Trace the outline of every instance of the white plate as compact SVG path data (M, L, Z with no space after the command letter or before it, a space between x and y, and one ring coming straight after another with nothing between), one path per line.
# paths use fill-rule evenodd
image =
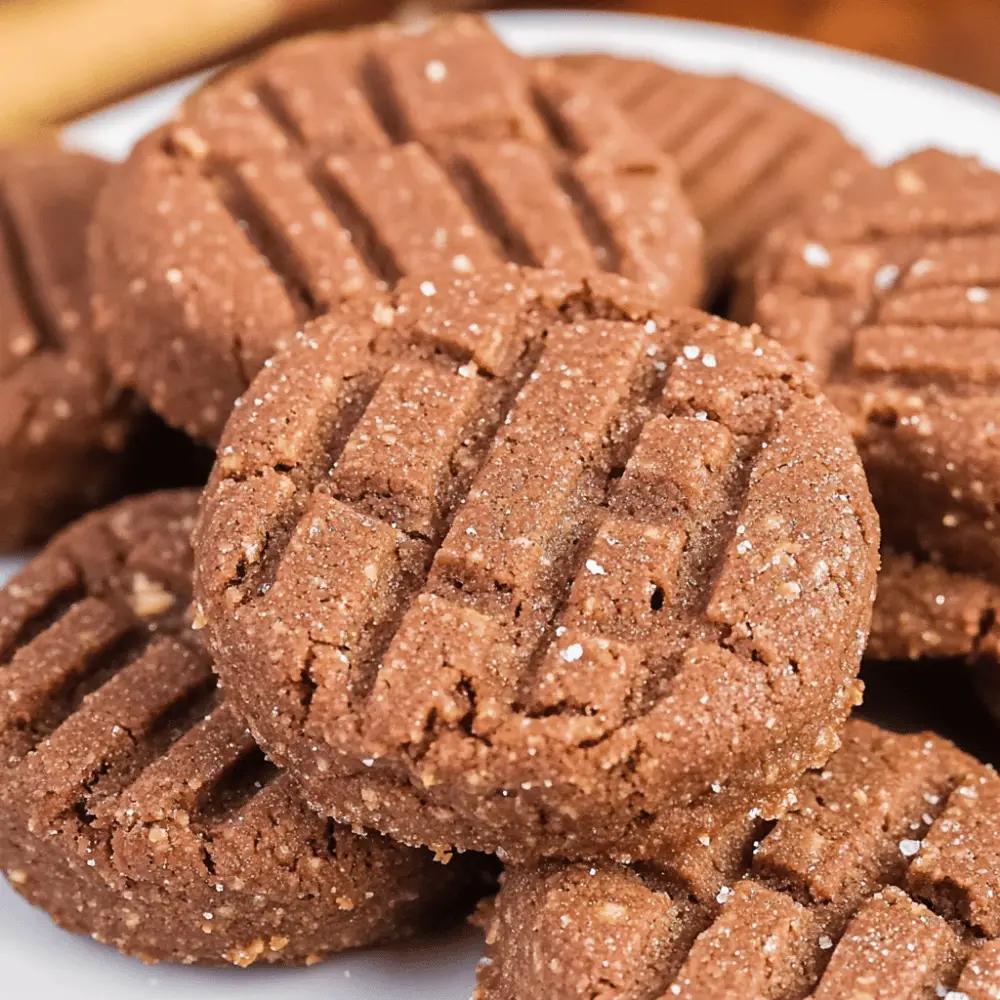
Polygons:
M1000 99L972 88L900 66L823 47L764 34L672 20L597 13L517 13L496 16L495 25L514 47L526 53L600 49L628 56L645 56L704 72L738 72L771 85L836 120L872 157L886 161L928 144L977 155L1000 169ZM28 907L4 883L0 885L0 996L54 998L102 990L117 998L158 998L180 1000L238 995L245 1000L418 1000L468 1000L482 940L469 930L441 942L383 951L349 954L307 970L199 970L162 966L151 969L91 942L56 930L43 914ZM125 156L135 139L163 120L197 79L160 89L87 119L68 130L68 139L76 146L115 158ZM15 567L15 561L0 559L0 580Z
M774 35L683 20L607 13L522 12L493 15L492 21L511 46L529 55L565 51L606 51L625 56L646 57L701 72L743 74L778 89L839 123L872 157L885 162L930 144L956 152L974 154L1000 169L1000 99L984 91L897 64L828 47ZM168 116L179 100L203 78L199 75L142 96L86 119L66 131L70 143L112 158L124 158L134 141Z

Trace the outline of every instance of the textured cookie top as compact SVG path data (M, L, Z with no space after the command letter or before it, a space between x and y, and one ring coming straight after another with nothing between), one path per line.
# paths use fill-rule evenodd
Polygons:
M857 456L838 415L784 353L752 332L694 311L662 312L650 292L611 276L582 281L512 268L446 282L406 281L358 321L331 317L313 323L257 377L226 429L196 536L198 593L221 670L268 749L307 780L357 776L367 794L335 803L336 792L309 790L322 807L415 841L526 852L644 851L679 825L701 824L714 809L745 808L747 795L780 796L809 760L824 760L857 693L854 679L868 628L879 532ZM406 796L418 795L436 806L402 818Z
M775 824L750 816L718 842L709 841L665 870L561 864L507 870L476 995L481 1000L560 1000L582 996L658 1000L675 997L702 1000L736 997L909 1000L918 997L981 1000L996 996L1000 968L1000 778L943 740L929 735L897 736L854 720L847 725L843 745L822 772L809 773L798 788L788 814Z
M751 306L765 330L810 363L852 425L891 549L1000 582L1000 530L995 513L1000 499L1000 397L996 394L1000 372L1000 298L994 287L1000 279L1000 176L974 161L926 150L887 168L869 168L773 235L756 260L747 291Z
M91 157L51 148L0 150L0 389L4 402L0 415L0 449L27 450L44 445L54 436L72 438L74 427L104 414L111 385L93 358L88 286L83 265L85 234L96 196L108 173L108 165Z
M924 657L948 660L966 658L1000 661L1000 586L976 575L953 572L939 565L919 560L910 554L890 553L883 556L870 639L865 655L874 660L918 659Z
M939 672L935 682L951 684L956 673L968 668L978 694L996 718L1000 720L1000 585L977 575L956 572L906 553L887 552L883 555L869 641L864 654L874 669L876 661L883 661L890 670L893 661L926 659L934 661ZM992 739L992 730L985 727Z
M308 319L347 299L391 286L403 275L441 269L465 275L499 261L580 271L606 269L648 283L680 304L694 304L701 288L701 232L679 188L676 166L626 123L613 104L553 67L533 68L504 48L481 19L462 17L439 22L420 35L392 26L294 41L210 82L186 104L174 122L141 143L102 201L93 243L96 281L114 369L127 382L135 384L165 418L212 442L216 441L232 404L265 360Z
M80 482L65 484L50 466L59 457L77 473L76 459L87 457L93 480L100 480L100 452L122 450L127 416L119 395L95 355L85 266L85 234L96 197L108 174L109 165L91 157L41 146L36 149L0 149L0 399L0 516L0 549L26 543L52 527L53 507L75 507L63 496L68 493L78 501L88 490ZM26 479L43 480L37 491Z
M82 261L86 230L96 196L110 169L109 165L92 157L52 148L0 148L0 303L3 318L0 328L0 379L8 379L46 353L60 353L92 349L90 325L89 292Z
M831 123L768 88L738 77L714 77L677 71L655 62L597 54L565 56L557 60L617 103L635 126L678 163L684 188L705 231L710 287L716 291L731 279L735 268L777 222L800 207L843 169L861 166L866 159Z
M14 837L14 845L0 843L9 878L18 886L27 878L9 860L32 855L21 846L21 823L49 849L86 862L106 881L124 890L142 881L159 884L173 893L191 882L215 886L220 906L231 900L226 893L261 893L268 903L314 896L365 924L369 908L389 908L428 875L432 861L377 837L365 838L335 827L313 814L257 748L246 729L218 694L209 658L189 624L191 558L190 539L197 502L196 491L151 494L91 515L67 530L0 591L0 678L5 696L0 702L0 834Z

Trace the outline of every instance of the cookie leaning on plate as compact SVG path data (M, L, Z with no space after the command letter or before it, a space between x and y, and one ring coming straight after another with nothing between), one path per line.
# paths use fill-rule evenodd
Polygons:
M585 280L511 267L462 278L407 280L358 320L335 315L315 321L257 377L227 425L196 533L197 597L220 673L268 753L295 772L315 807L342 820L370 825L406 842L500 851L508 859L541 854L647 856L684 844L752 806L776 813L799 774L827 758L860 688L855 679L867 632L877 563L878 526L855 451L839 417L784 353L752 332L695 311L670 312L649 290L608 275Z
M470 856L441 866L429 854L338 827L311 813L286 777L267 762L215 684L209 657L186 619L190 601L191 540L197 492L152 493L93 514L64 531L0 592L0 677L7 695L0 704L0 865L15 889L68 930L89 935L148 961L195 963L310 963L332 952L410 934L458 917L484 886L479 863Z
M38 543L75 516L111 498L119 483L125 448L136 411L110 379L94 342L85 265L85 233L97 194L111 171L110 165L87 155L42 146L35 148L0 148L0 451L0 552Z
M867 161L863 154L846 139L835 125L765 86L736 76L717 77L679 71L651 61L592 54L560 57L557 61L612 98L637 128L678 163L684 189L705 229L709 293L727 292L741 264L775 224L798 209L839 174L862 167Z
M918 660L937 661L944 676L954 667L970 666L972 679L983 703L996 718L1000 721L1000 585L975 574L958 573L907 554L890 554L884 558L879 577L879 589L873 616L872 635L866 653L870 660Z
M570 1000L579 996L696 1000L743 997L908 1000L915 997L986 999L995 996L1000 974L1000 838L1000 780L996 773L932 734L897 736L863 722L850 721L841 747L824 770L810 773L802 780L788 814L773 825L752 814L717 841L706 840L687 855L666 860L662 867L551 863L506 871L487 939L487 956L480 968L477 1000Z
M746 276L744 311L812 367L851 424L883 524L886 548L869 654L876 659L969 656L996 660L995 618L1000 568L1000 311L1000 176L975 161L927 150L886 168L871 168L829 192L810 209L772 234Z
M392 26L297 39L213 80L188 100L174 121L141 141L100 201L91 241L98 313L113 371L169 422L214 445L235 401L269 356L308 320L339 304L391 286L402 276L441 269L464 275L503 260L580 272L604 268L651 284L674 303L695 304L702 288L701 231L679 186L675 165L627 123L614 105L556 68L535 68L506 49L479 18L463 17L438 21L420 35Z

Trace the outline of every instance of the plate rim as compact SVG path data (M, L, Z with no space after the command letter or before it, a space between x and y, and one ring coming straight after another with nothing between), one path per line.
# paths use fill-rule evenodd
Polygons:
M602 50L626 58L645 58L711 75L732 73L756 80L836 123L877 162L888 162L915 149L936 145L962 155L973 155L1000 170L1000 94L881 57L771 32L678 17L610 11L538 9L488 12L486 16L511 46L530 55ZM137 140L158 123L208 73L201 71L146 90L67 124L63 132L67 146L115 159L122 159ZM873 101L863 116L853 114L851 101L870 88ZM822 84L840 71L844 74L847 93ZM887 129L878 130L879 105ZM692 57L685 60L684 45L690 44ZM929 107L924 116L917 116L923 103ZM806 74L811 64L815 65L815 78Z
M932 70L910 65L890 58L850 49L842 46L761 29L676 16L620 11L541 8L529 10L513 10L493 11L488 14L489 20L516 25L521 21L551 21L554 26L585 19L589 22L607 22L639 28L660 29L665 25L678 34L689 34L703 42L713 37L733 45L746 40L747 36L755 37L790 54L806 55L811 52L821 52L829 59L840 62L855 70L877 70L897 77L900 84L912 83L950 91L955 98L976 100L987 104L990 110L1000 113L1000 95L980 86L950 77ZM582 51L576 48L563 50L557 47L553 53Z

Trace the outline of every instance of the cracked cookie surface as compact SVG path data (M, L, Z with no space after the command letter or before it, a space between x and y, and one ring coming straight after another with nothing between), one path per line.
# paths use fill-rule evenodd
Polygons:
M505 48L482 20L469 16L442 20L420 35L389 26L295 40L211 81L188 100L175 120L140 143L101 200L90 244L99 318L113 370L169 422L214 445L234 403L267 358L308 320L342 303L392 286L403 276L441 269L464 275L503 261L581 271L604 269L648 283L679 304L696 304L702 287L702 232L680 188L675 164L628 124L613 103L555 67L534 67Z
M210 658L189 622L192 555L190 541L198 497L196 491L154 493L92 514L61 534L0 592L0 679L6 696L0 705L0 866L15 889L68 930L88 935L147 961L249 965L255 962L309 964L332 952L411 934L460 915L481 887L479 862L470 856L441 866L428 852L398 846L376 834L362 836L309 811L288 777L268 762L215 683Z
M660 866L548 863L506 870L487 937L487 953L479 972L476 1000L568 1000L582 996L612 1000L715 1000L753 996L769 1000L945 997L957 1000L990 1000L1000 982L1000 888L998 884L1000 777L943 739L928 734L900 736L852 719L846 727L843 745L823 769L804 776L785 816L773 824L752 813L727 830Z
M1000 585L1000 396L997 391L1000 368L1000 175L969 159L929 149L884 168L872 167L826 193L812 208L773 233L747 273L744 307L772 335L812 367L830 398L848 416L881 518L886 548L869 654L872 658L963 657L996 661L995 613Z
M726 293L741 266L773 226L802 207L838 174L863 166L867 161L834 124L759 83L734 76L719 77L683 72L649 60L627 59L601 54L560 56L556 61L614 100L633 125L677 162L683 187L705 231L705 250L710 294Z
M219 670L266 750L300 777L314 806L340 819L368 824L406 842L500 851L506 859L543 854L643 856L685 842L754 803L775 811L800 773L828 757L859 690L856 675L868 628L877 562L878 526L855 451L838 415L784 353L752 332L692 310L668 311L650 291L609 275L584 280L511 267L476 276L402 282L393 294L353 319L320 318L260 374L233 413L202 506L196 541L198 600Z

